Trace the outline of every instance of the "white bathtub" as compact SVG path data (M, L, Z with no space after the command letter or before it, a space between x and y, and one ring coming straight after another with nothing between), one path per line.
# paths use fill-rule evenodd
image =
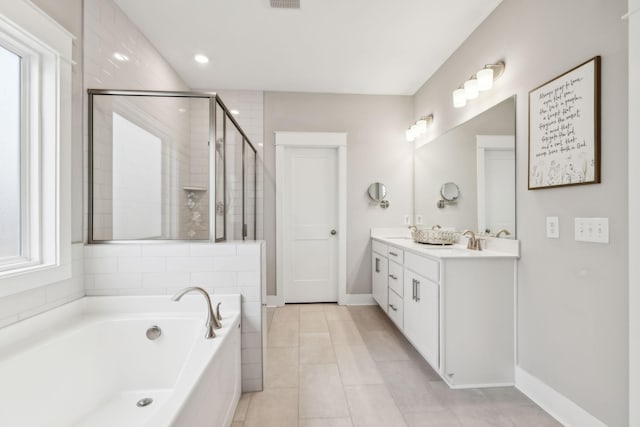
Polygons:
M223 328L216 331L217 337L208 341L204 338L205 302L201 295L187 295L179 302L170 301L169 297L86 297L51 311L0 330L0 426L15 427L65 427L69 426L114 427L165 427L218 427L230 425L240 395L241 383L240 346L240 296L212 296L214 304L222 301ZM154 342L146 337L146 331L152 324L161 327L162 335ZM136 402L145 397L153 398L153 403L145 407L137 407Z

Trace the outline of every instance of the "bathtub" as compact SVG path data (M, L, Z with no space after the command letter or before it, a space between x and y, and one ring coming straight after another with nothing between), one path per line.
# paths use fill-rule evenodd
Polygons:
M169 297L85 297L61 307L0 330L0 426L24 427L128 427L218 427L230 425L241 392L240 321L240 295L212 296L213 303L222 302L222 329L216 330L217 337L209 340L204 338L205 302L201 295L187 295L179 302L170 301ZM146 335L147 328L158 325L163 333L157 340L149 340ZM137 406L138 402L148 397L154 401L146 406Z

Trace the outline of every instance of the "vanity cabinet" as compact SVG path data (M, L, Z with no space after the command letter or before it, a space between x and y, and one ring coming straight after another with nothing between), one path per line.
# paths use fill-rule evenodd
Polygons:
M513 385L515 372L515 263L517 256L482 253L470 253L465 249L429 249L409 241L403 247L396 238L388 243L373 239L372 243L373 297L416 349L451 387L460 388Z

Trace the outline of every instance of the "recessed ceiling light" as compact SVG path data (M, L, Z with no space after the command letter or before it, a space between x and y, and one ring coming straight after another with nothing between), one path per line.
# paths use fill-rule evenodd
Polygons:
M186 108L178 108L178 110L181 114L182 113L186 112Z
M205 64L209 62L209 58L206 56L202 54L197 54L194 56L194 60L197 62L201 64Z
M233 109L229 111L231 112L230 113L233 115L239 115L240 112L237 110Z
M129 61L129 57L119 52L115 52L113 55L113 57L117 60L122 62L126 62Z

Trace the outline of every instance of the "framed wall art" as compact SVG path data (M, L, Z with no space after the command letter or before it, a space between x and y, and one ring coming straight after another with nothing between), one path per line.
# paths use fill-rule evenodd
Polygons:
M529 169L528 186L529 190L566 186L600 183L600 56L596 56L529 92Z

